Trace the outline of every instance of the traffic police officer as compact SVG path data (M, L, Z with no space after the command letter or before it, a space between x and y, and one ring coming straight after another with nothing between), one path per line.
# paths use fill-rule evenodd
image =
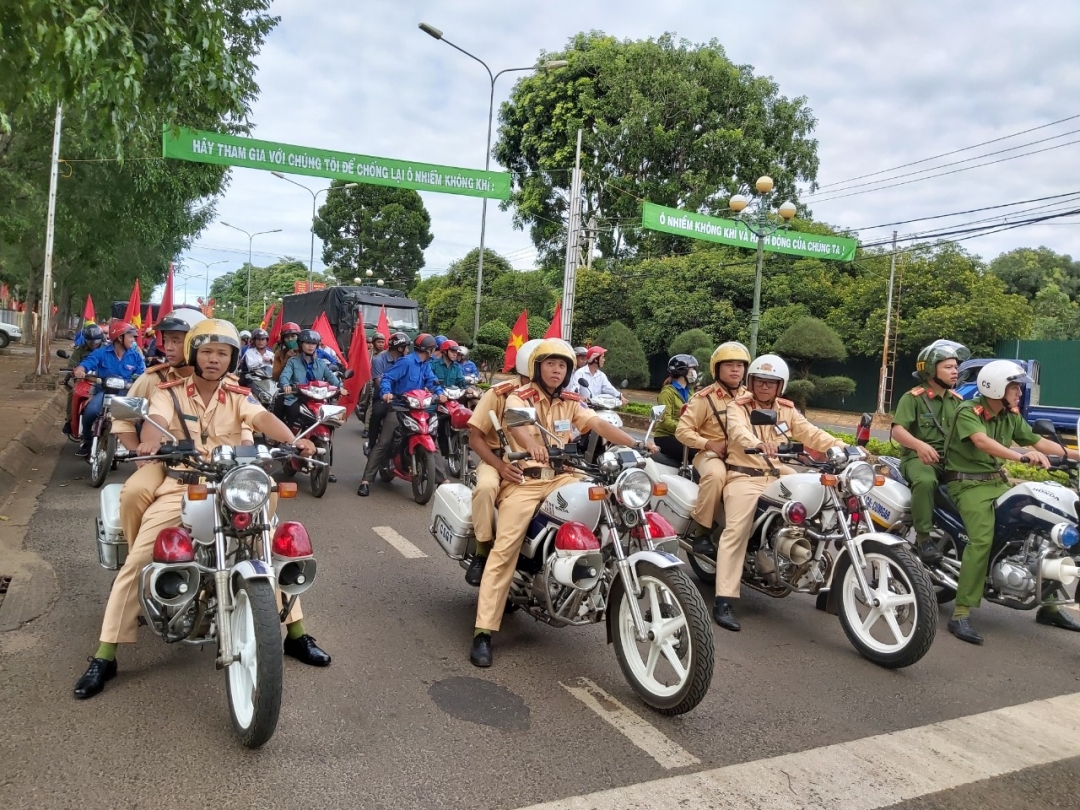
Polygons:
M897 405L892 422L891 437L904 448L900 469L911 490L911 508L918 552L923 562L932 563L941 560L941 553L931 538L933 509L946 438L951 428L962 399L953 389L959 380L959 365L970 357L970 351L961 344L945 340L938 340L922 349L917 357L916 373L925 383L903 394Z
M945 446L945 475L950 495L958 508L968 536L968 543L963 553L953 615L948 624L948 631L961 640L973 644L983 644L983 639L970 623L970 611L981 603L995 528L995 500L1010 489L999 460L1019 461L1049 468L1048 452L1078 458L1077 450L1066 450L1054 441L1036 436L1017 410L1023 384L1032 382L1019 364L1006 360L995 360L985 365L977 376L978 397L961 403ZM1080 624L1052 606L1040 608L1035 616L1037 622L1080 632ZM1023 451L1012 449L1013 444L1034 449Z

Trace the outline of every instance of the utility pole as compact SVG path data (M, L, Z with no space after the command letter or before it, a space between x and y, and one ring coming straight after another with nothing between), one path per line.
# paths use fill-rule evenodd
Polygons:
M597 221L595 216L591 216L588 225L588 232L589 236L588 247L588 251L586 259L586 265L587 269L592 270L592 265L593 257L595 250L597 238Z
M884 335L882 362L879 383L877 413L885 414L885 405L887 385L889 377L889 346L892 323L893 295L897 248L897 232L893 231L892 252L890 262L889 282L887 293L887 306Z
M52 272L59 154L62 122L62 106L58 103L56 109L53 140L48 201L44 269L39 309L40 313L37 341L36 374L42 376L49 375L49 367L52 297Z
M567 249L564 270L564 287L561 313L562 323L562 340L571 341L574 308L574 298L576 279L576 272L579 262L581 221L581 171L580 167L582 138L582 130L578 129L575 162L571 181L569 218L567 240Z

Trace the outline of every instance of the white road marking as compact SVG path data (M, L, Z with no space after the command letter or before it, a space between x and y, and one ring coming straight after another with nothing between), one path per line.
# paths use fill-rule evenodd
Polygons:
M385 526L378 526L371 529L380 536L389 544L402 554L406 558L412 559L425 558L429 556L391 527Z
M625 736L636 746L653 758L664 768L669 769L700 764L700 760L685 750L588 679L579 678L576 685L560 684L569 692Z
M659 810L666 808L754 808L758 810L801 810L812 807L833 810L873 810L964 785L1080 756L1080 694L1072 694L801 752L638 784L531 806L528 810Z

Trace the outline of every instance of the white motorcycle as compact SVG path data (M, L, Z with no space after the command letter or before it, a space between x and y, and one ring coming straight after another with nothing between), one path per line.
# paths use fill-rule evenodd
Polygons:
M626 680L647 705L665 716L689 712L703 699L711 683L714 661L712 626L707 607L677 556L678 540L672 527L654 512L645 511L651 496L664 490L663 484L653 484L643 470L644 460L636 450L615 446L602 453L595 466L586 462L572 443L565 448L548 445L555 467L583 472L588 479L566 484L544 499L529 525L516 566L508 599L508 609L521 609L553 627L582 626L606 621L608 637ZM471 514L471 492L465 485L446 483L437 488L430 530L444 552L467 569L476 551ZM508 409L504 416L508 427L536 424L535 408ZM524 460L528 454L510 452L495 414L491 416L502 439L508 461ZM555 437L540 428L546 444Z
M243 745L255 749L271 739L279 719L283 674L281 624L296 598L312 586L317 569L308 532L300 522L280 522L268 509L273 492L281 498L296 497L296 483L276 483L266 470L271 464L297 456L296 450L286 447L269 450L264 446L216 447L208 460L195 451L190 441L180 441L163 430L170 440L157 455L143 459L163 462L188 485L181 506L181 527L162 529L155 541L152 560L140 574L140 603L151 628L167 643L217 644L216 667L226 670L226 687L233 728ZM123 536L119 516L121 484L110 485L101 490L101 514L97 521L97 542L100 565L109 570L118 570L127 558L128 539ZM148 416L146 399L114 397L112 407L115 417L134 421ZM279 611L276 588L284 594L285 606ZM319 418L329 418L330 406L324 408ZM336 405L339 419L346 409Z
M816 594L818 608L838 615L845 635L862 656L886 668L901 668L918 662L929 649L937 632L936 609L931 579L903 538L872 530L866 498L884 481L864 459L866 454L859 448L831 451L823 463L806 456L801 445L792 443L782 448L777 458L816 470L780 476L767 485L758 501L742 577L743 585L777 598L794 593ZM696 554L688 534L699 487L671 468L645 463L651 479L667 485L667 493L655 497L653 506L680 534L680 543L698 577L710 583L715 579L715 560ZM776 412L762 409L751 412L752 425L776 425ZM654 407L655 420L662 416L663 406Z

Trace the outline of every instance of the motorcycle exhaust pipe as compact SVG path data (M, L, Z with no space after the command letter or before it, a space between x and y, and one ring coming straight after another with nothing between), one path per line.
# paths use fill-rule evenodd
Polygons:
M305 592L310 588L314 581L317 569L315 557L295 558L281 557L275 555L273 561L278 587L288 597L297 596Z
M149 593L156 602L171 607L180 607L191 601L198 592L201 575L197 566L189 564L156 564L150 575Z
M1067 557L1052 559L1042 559L1040 563L1040 571L1042 578L1059 581L1064 585L1070 585L1078 579L1078 568L1075 561Z
M929 573L932 581L939 586L950 588L954 591L958 589L958 583L957 578L952 577L939 567L936 566L932 567L926 567Z
M795 564L800 566L809 562L813 556L813 550L808 540L803 536L801 531L797 534L788 534L786 528L778 532L776 549L779 554L789 559Z
M558 556L551 567L551 573L554 579L561 585L582 590L589 590L596 586L604 569L602 555L598 553L586 553L569 556Z

